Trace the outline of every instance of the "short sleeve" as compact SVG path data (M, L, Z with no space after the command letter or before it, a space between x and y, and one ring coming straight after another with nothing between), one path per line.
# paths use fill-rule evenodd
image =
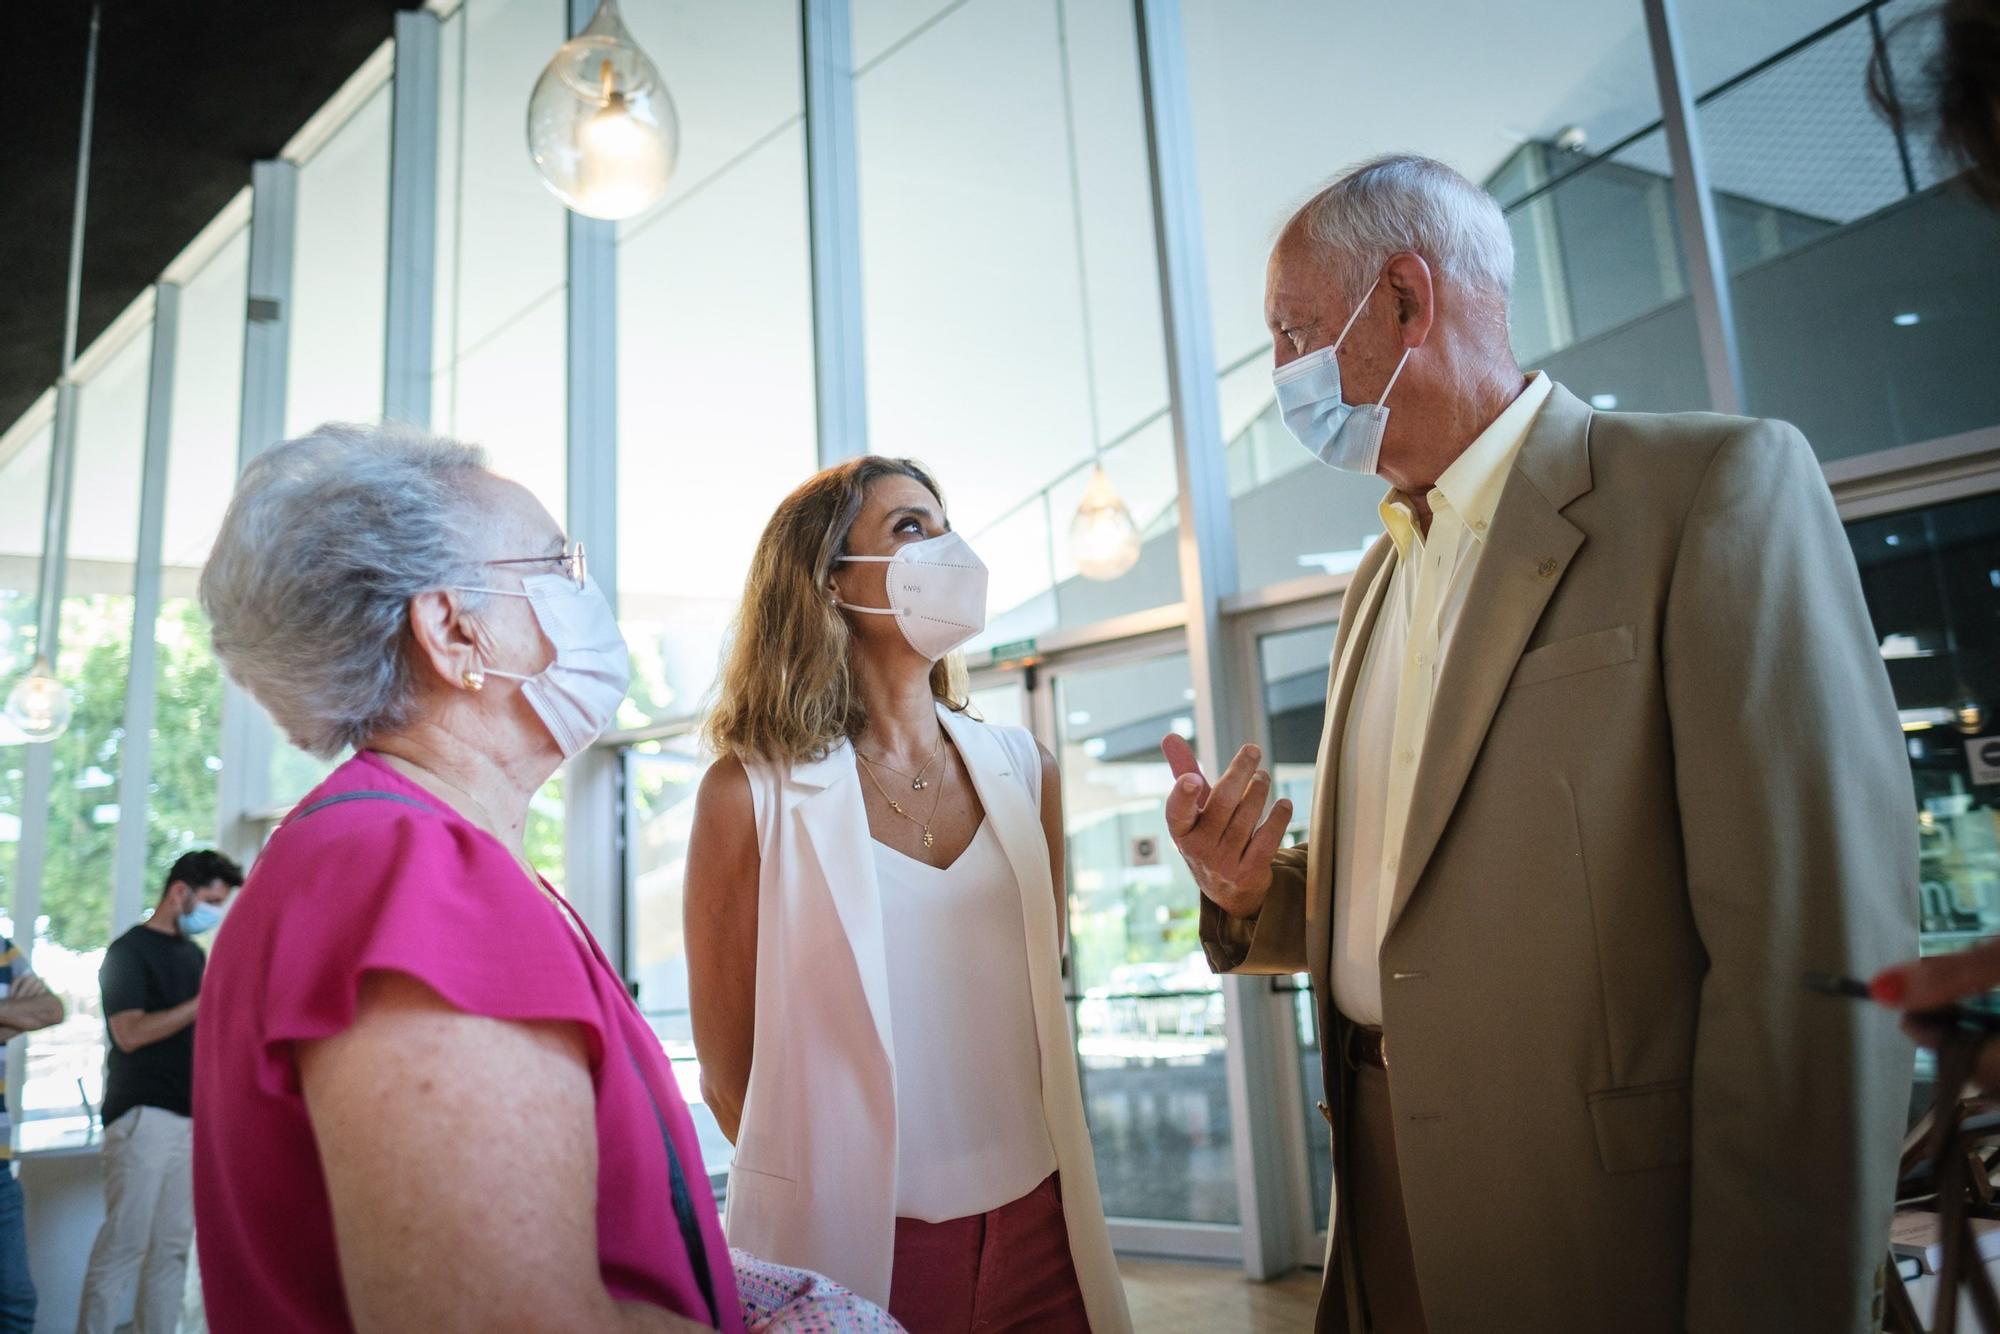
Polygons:
M586 1031L593 1074L602 1065L606 1022L578 941L559 913L497 842L475 829L431 811L385 801L355 801L328 808L280 830L259 861L256 887L272 929L263 973L265 1047L331 1037L353 1023L361 981L369 972L397 972L419 981L462 1012L515 1022L568 1022Z
M123 942L114 942L107 950L100 971L104 1013L107 1017L145 1008L146 996L144 969L134 950Z

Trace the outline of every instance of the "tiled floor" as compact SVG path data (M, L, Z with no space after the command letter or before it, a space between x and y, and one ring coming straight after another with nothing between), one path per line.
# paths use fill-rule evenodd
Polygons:
M1236 1266L1208 1265L1124 1257L1120 1262L1136 1334L1307 1334L1311 1330L1320 1282L1317 1271L1301 1271L1268 1283L1250 1282Z

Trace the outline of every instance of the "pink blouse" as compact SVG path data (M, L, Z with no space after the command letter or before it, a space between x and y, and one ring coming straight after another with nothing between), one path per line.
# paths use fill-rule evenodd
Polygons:
M511 1021L568 1022L586 1034L596 1102L598 1254L601 1278L614 1298L654 1303L706 1325L710 1309L676 1213L666 1142L670 1140L682 1170L721 1330L744 1330L730 1263L692 1122L658 1041L594 940L577 934L498 842L367 752L332 773L272 836L219 933L205 980L196 1040L194 1162L197 1235L209 1323L217 1332L350 1329L325 1182L293 1055L293 1043L336 1035L353 1021L360 981L371 970L405 973L465 1012ZM495 1233L493 1247L533 1246L534 1238ZM330 797L365 791L391 795L332 802L302 814Z

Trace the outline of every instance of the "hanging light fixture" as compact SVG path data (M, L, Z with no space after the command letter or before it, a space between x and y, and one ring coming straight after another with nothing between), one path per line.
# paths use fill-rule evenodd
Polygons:
M47 657L38 655L28 675L17 683L10 692L5 703L5 717L25 741L35 743L51 741L62 735L67 729L72 717L72 701L68 690L56 676Z
M6 720L27 743L47 743L61 736L71 723L73 704L69 691L58 678L47 654L60 629L60 569L74 458L74 369L79 320L83 247L93 131L101 4L93 4L90 17L67 285L64 341L58 387L58 427L51 454L49 494L38 583L37 654L27 676L10 688L3 710Z
M529 100L527 134L530 154L545 183L571 210L597 219L620 220L642 213L662 196L677 160L679 136L678 114L655 65L634 41L619 16L614 0L602 0L588 26L558 49L540 77Z
M1077 262L1085 368L1089 403L1093 472L1070 526L1070 549L1080 574L1102 582L1118 578L1135 565L1142 551L1138 525L1104 468L1094 362L1094 347L1082 219L1080 181L1064 0L1057 0L1056 11L1075 249Z
M1095 580L1113 580L1131 569L1142 552L1137 524L1100 463L1093 467L1091 480L1070 526L1071 553L1081 574Z

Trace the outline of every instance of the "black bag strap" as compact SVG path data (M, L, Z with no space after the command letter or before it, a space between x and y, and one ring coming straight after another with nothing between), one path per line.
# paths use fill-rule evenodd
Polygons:
M647 1094L666 1155L670 1179L671 1202L684 1245L689 1255L699 1289L707 1307L710 1325L720 1330L721 1326L705 1241L686 1175L663 1113L635 1053L628 1048L628 1057L632 1062L634 1074Z
M702 1296L707 1306L710 1326L719 1329L721 1325L706 1244L687 1178L661 1108L636 1054L627 1045L627 1054L641 1088L645 1091L665 1150L670 1182L671 1205ZM284 823L289 824L328 807L351 801L369 799L388 800L432 811L431 805L403 794L371 790L353 790L328 796L294 812Z

